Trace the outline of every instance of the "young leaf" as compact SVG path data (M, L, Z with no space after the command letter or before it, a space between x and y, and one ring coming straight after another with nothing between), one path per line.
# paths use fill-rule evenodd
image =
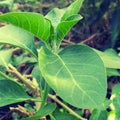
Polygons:
M1 65L7 68L7 66L10 61L12 54L13 49L8 49L10 50L0 50L0 67Z
M26 50L31 53L31 54L37 58L37 53L36 48L34 42L34 36L26 31L22 29L12 25L6 25L8 26L1 27L0 30L0 44L8 44L19 47Z
M38 119L50 114L51 113L56 109L56 104L54 103L49 103L43 107L33 116L26 118L21 119L24 120L38 120Z
M41 48L39 54L39 64L41 72L43 76L52 89L53 88L60 97L70 104L76 107L83 108L95 108L99 106L104 101L106 94L107 85L106 78L106 74L105 69L103 63L98 55L90 48L84 45L75 45L67 47L58 54L55 54L50 51L44 47Z
M55 29L59 23L63 21L68 21L68 18L72 17L70 16L79 15L76 13L78 13L82 5L83 1L84 0L76 0L76 1L71 4L71 5L66 8L61 9L57 8L52 9L49 13L48 11L48 13L45 17L51 21L51 23L54 27Z
M12 13L8 13L1 15L0 16L0 21L4 21L20 27L23 28L28 31L32 33L36 36L42 40L46 42L48 42L48 40L50 32L50 22L46 19L40 14L36 13L24 12L10 12Z
M66 8L65 12L62 18L62 21L64 21L69 18L69 17L74 15L77 14L82 6L84 0L76 0L75 2L70 5L70 6Z
M0 80L0 107L15 103L24 101L32 99L26 94L26 93L22 86L21 86L17 83L13 81L9 80Z
M64 15L65 11L64 9L55 8L53 9L49 12L48 13L45 17L46 18L50 20L53 27L56 28L57 26L61 21L62 16Z
M56 32L57 35L57 39L56 37L57 42L57 46L59 46L62 40L65 36L70 30L78 21L82 19L82 16L78 15L72 15L74 16L70 16L66 21L61 21L63 22L59 23L56 29L57 33Z
M58 48L62 40L69 31L78 21L82 19L82 16L76 13L80 12L79 11L82 5L83 1L84 0L77 0L68 7L64 9L60 9L56 8L50 11L45 17L50 20L53 27L52 32L53 32L51 38L52 40L56 41L56 46L57 44Z

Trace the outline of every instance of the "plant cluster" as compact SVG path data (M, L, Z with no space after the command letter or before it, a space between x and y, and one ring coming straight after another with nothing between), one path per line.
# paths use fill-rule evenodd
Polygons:
M48 117L52 120L60 120L65 119L78 120L76 119L86 120L83 115L82 110L85 109L89 109L91 113L90 120L97 120L106 119L110 120L112 116L116 120L120 118L119 113L119 104L120 94L119 96L120 84L116 85L113 89L112 94L110 99L106 98L107 90L107 81L108 71L113 71L111 72L119 75L118 71L116 70L120 68L120 57L112 48L104 52L99 51L84 44L76 44L70 45L64 48L60 47L62 41L66 35L75 24L83 18L80 14L78 14L84 0L77 0L67 7L62 9L56 8L53 9L44 16L40 14L31 12L11 12L4 14L0 15L0 22L6 22L4 27L0 27L0 92L0 107L1 107L17 103L24 102L24 106L19 105L16 107L10 107L10 110L15 113L18 113L19 117L14 114L14 118L25 120L35 120L42 119ZM25 73L18 66L23 63L27 63L30 69L30 75L27 74L29 70L28 68ZM41 42L36 46L34 37L37 37ZM19 57L19 52L23 53ZM109 107L110 112L106 111ZM58 108L59 104L62 108Z

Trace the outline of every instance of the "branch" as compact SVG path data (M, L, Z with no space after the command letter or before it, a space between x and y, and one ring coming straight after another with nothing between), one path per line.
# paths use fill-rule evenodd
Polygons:
M88 120L82 117L78 114L75 112L70 108L59 100L55 95L48 94L48 98L49 97L53 100L60 105L65 109L71 114L81 120Z
M17 78L24 84L25 84L25 86L29 88L33 93L36 93L37 91L37 86L34 85L33 82L32 82L24 77L23 75L19 73L15 67L10 64L7 66L11 69L8 69L7 71L12 74Z

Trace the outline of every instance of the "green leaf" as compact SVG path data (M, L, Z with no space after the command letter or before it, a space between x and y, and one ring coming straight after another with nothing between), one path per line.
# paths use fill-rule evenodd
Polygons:
M53 27L53 29L51 29L51 40L57 41L56 42L56 46L57 44L58 48L62 40L69 31L78 21L82 19L82 16L76 13L80 12L79 11L82 5L83 1L84 0L76 0L76 1L72 3L69 7L62 9L55 8L48 13L45 17L50 20Z
M62 21L64 21L69 18L69 17L74 15L77 14L82 6L84 0L76 0L76 1L72 3L69 7L67 7L64 14L62 18Z
M109 108L110 104L111 104L111 100L107 99L103 102L105 103L101 103L103 104L101 105L96 109L93 110L91 116L90 115L90 120L107 120L107 113L106 109Z
M48 115L53 112L56 108L56 104L54 103L49 103L43 107L33 116L26 118L21 119L24 120L38 120L38 119Z
M95 50L99 55L103 61L106 68L120 69L120 56L118 56L118 55L113 49L109 49L104 52L98 51L100 50Z
M113 95L118 94L120 95L120 83L118 84L117 84L113 87L112 92Z
M59 23L56 29L57 33L56 32L57 36L57 45L59 46L62 40L65 36L70 30L78 21L82 19L82 16L78 15L74 15L70 17L65 21L61 21L63 22Z
M103 63L100 58L92 49L87 46L83 45L75 45L64 48L59 54L57 54L53 53L44 47L41 48L39 54L39 64L41 72L43 76L52 89L53 88L60 97L70 104L76 107L83 108L95 108L99 106L99 104L102 104L105 99L107 86L106 75L105 69Z
M22 29L12 25L6 25L8 26L1 27L0 30L0 44L9 44L14 46L19 47L26 50L31 53L31 54L37 58L37 53L36 48L34 42L34 36L26 31Z
M39 65L37 64L36 64L33 69L31 75L32 73L33 78L35 78L38 84L40 91L42 91L43 90L45 86L45 82L41 74L39 69ZM41 99L42 97L42 96L45 94L41 92Z
M108 69L106 69L107 73L107 76L120 76L120 74L117 69L106 68Z
M11 59L13 49L8 49L10 50L0 50L0 67L1 65L7 68L8 65Z
M108 111L104 110L103 111L99 110L96 109L92 111L92 116L91 114L90 120L107 120L107 112Z
M49 21L42 16L41 14L29 12L10 12L12 13L8 13L1 15L0 16L0 21L4 21L20 27L23 28L28 31L32 33L39 38L46 42L48 42L48 40L50 33L50 26L51 26Z
M79 15L76 13L78 13L82 5L83 1L84 0L76 0L76 1L71 4L71 5L66 8L61 9L57 8L52 9L49 13L48 11L48 13L45 17L51 21L51 23L54 27L55 29L59 23L63 21L68 21L68 18L72 17L70 16Z
M30 100L30 98L26 93L22 86L15 82L10 80L0 80L0 107L15 103L24 101L29 100Z
M45 17L46 18L50 20L53 27L56 28L57 26L61 21L62 16L64 15L65 11L64 9L55 8L53 9L49 12L48 13Z

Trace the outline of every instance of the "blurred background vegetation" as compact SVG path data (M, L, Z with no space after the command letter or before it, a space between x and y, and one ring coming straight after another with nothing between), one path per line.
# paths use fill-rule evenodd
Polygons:
M82 21L81 21L76 25L65 39L66 40L69 42L79 43L82 42L87 44L91 46L101 50L105 50L112 47L113 48L118 52L120 51L120 39L119 41L120 33L120 21L119 23L120 17L120 0L85 0L81 10L80 13L83 17ZM0 0L0 10L1 14L4 13L12 11L24 11L35 12L40 13L44 15L50 10L55 7L57 7L62 8L67 6L73 2L75 0ZM63 43L63 45L66 45L66 43Z

